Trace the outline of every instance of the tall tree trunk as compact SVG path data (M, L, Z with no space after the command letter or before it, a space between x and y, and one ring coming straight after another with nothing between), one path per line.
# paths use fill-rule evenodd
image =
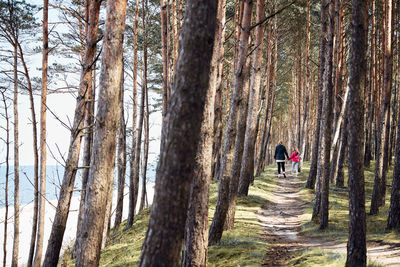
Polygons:
M14 235L13 244L12 261L11 266L18 266L19 242L19 227L20 219L19 208L20 210L19 201L19 127L18 104L18 70L17 65L18 63L17 58L18 60L17 40L15 40L14 51L14 56L13 54L14 61L13 65L14 73L14 98L13 102L14 120Z
M116 208L116 212L114 224L114 228L118 230L120 223L121 225L123 210L124 190L125 186L126 164L126 128L124 112L124 64L122 61L122 67L123 69L121 73L120 98L120 115L118 137L117 163L118 169L118 191Z
M217 99L216 94L217 89L221 92L220 79L222 74L221 61L223 57L223 43L220 42L224 37L224 33L226 5L226 0L218 1L216 28L215 31L214 44L210 68L209 88L206 96L200 135L201 139L198 143L195 166L193 170L193 179L190 190L190 196L184 236L184 246L182 256L182 266L207 266L208 232L208 213L209 187L212 175L212 166L213 162L210 159L213 153L216 144L214 135L217 118L214 118L217 104L222 109L222 105L215 103ZM222 124L222 121L218 123Z
M228 195L228 204L226 216L224 223L224 229L222 230L232 229L234 225L234 220L236 205L236 200L238 195L239 185L239 180L243 157L245 136L247 121L249 92L250 90L250 81L249 77L250 71L250 57L248 57L245 68L246 75L244 89L242 93L242 99L240 102L240 114L239 112L237 131L235 139L234 154L232 166L230 173L230 179Z
M318 108L316 126L312 153L311 164L308 178L306 184L306 188L313 189L316 182L318 166L320 165L319 159L320 149L320 137L323 106L324 95L323 94L323 88L325 72L326 50L326 45L327 41L325 35L327 31L328 23L328 15L327 0L323 0L321 4L321 22L320 45L320 50L319 57L320 55L319 66L319 72L318 95ZM317 202L317 198L315 201L315 206Z
M6 266L7 248L8 218L8 212L9 206L8 199L8 195L9 173L9 161L10 139L10 130L9 123L8 108L5 95L5 92L1 91L2 96L2 100L4 105L5 114L6 126L5 131L6 129L6 138L5 142L6 148L6 154L5 161L6 165L5 176L5 194L4 198L5 204L4 230L3 241L3 267L5 267Z
M100 4L101 1L93 1L90 1L89 29L88 27L87 45L85 49L84 61L81 73L79 89L74 116L74 122L71 130L70 143L60 194L49 240L44 261L44 266L53 266L57 264L68 217L69 211L79 159L81 143L83 137L83 133L87 103L92 80L92 68L94 64L98 34L98 24Z
M379 207L385 200L386 184L387 164L384 163L388 161L388 148L390 124L390 102L391 98L392 76L393 55L392 52L392 1L385 1L386 10L385 21L385 26L384 57L384 70L383 93L380 113L378 134L383 138L378 138L377 147L378 154L376 160L375 175L373 192L371 202L370 215L376 215L379 211Z
M137 75L138 63L137 59L138 43L138 31L139 9L139 2L140 1L136 0L135 16L134 27L134 47L133 56L134 60L133 65L133 87L132 104L133 108L132 117L132 142L130 162L129 187L129 202L128 219L125 227L130 227L133 225L133 221L135 213L136 205L134 205L135 192L135 188L138 186L135 183L135 172L134 174L135 166L135 157L137 134L138 131L137 126ZM163 77L168 77L167 75Z
M329 190L330 158L330 149L332 141L333 98L332 62L333 54L334 24L334 0L330 0L329 5L329 11L327 32L327 36L325 65L324 80L324 99L321 129L322 136L321 143L321 177L321 198L320 221L320 228L323 229L327 228L328 224L329 206Z
M44 233L44 225L45 207L46 203L45 199L46 191L46 132L47 88L47 78L48 56L48 0L43 0L43 39L42 62L42 80L41 103L40 130L40 187L39 210L39 215L37 235L37 240L35 252L34 265L35 267L39 267L42 262L42 256Z
M104 225L107 196L114 165L116 145L115 143L120 115L119 101L122 66L123 41L125 29L126 8L127 0L121 0L113 1L107 0L107 17L105 27L101 75L100 78L100 92L97 110L97 118L94 128L94 138L86 197L85 209L78 240L78 244L76 266L97 266L99 262L100 250Z
M147 37L148 15L148 0L143 0L142 3L143 15L142 13L143 33L144 37L143 46L143 58L144 64L143 75L142 84L143 82L142 89L142 94L144 94L144 98L142 97L145 101L142 108L145 115L143 119L145 121L139 123L144 123L144 139L145 137L144 144L144 148L142 168L142 187L141 200L139 208L139 211L143 210L145 205L146 193L146 181L147 167L149 144L149 105L148 101L147 72Z
M240 101L242 101L242 93L247 75L246 60L249 43L250 31L250 26L252 14L252 0L245 0L244 3L243 17L241 23L240 48L238 58L237 67L235 70L235 85L231 100L228 120L225 132L225 138L222 151L221 168L220 166L219 180L218 197L216 209L210 229L209 238L209 245L213 245L221 239L229 202L229 194L230 172L232 165L234 153L234 147Z
M310 71L309 60L311 36L311 9L310 4L311 6L310 0L307 0L307 29L306 36L305 59L305 64L304 62L305 70L305 87L304 91L305 93L304 110L301 130L301 134L300 138L302 145L300 148L300 152L302 155L302 161L305 157L306 143L305 137L306 139L306 134L308 130L308 109L310 90Z
M351 154L351 157L349 153L349 218L349 236L347 246L347 255L346 266L366 266L367 259L366 254L366 225L364 175L364 143L364 90L366 67L367 63L366 59L367 43L367 22L366 1L360 0L352 0L351 42L350 49L349 95L349 110L348 114L349 126L349 145L348 149Z
M162 148L157 172L155 193L150 218L149 226L142 250L139 266L177 266L180 261L180 255L186 220L190 186L193 179L193 172L198 145L201 137L201 122L203 118L204 106L209 85L210 65L213 49L217 8L217 1L211 1L207 2L195 0L188 0L184 23L180 40L180 53L176 68L170 105L167 114L167 122L164 126L163 134L165 144Z
M82 177L81 194L79 210L77 226L79 230L82 226L82 221L84 212L86 191L87 189L87 183L89 175L90 164L91 156L93 141L93 127L95 112L94 108L95 104L96 80L96 62L94 62L92 72L92 81L91 86L88 87L88 97L86 105L85 129L86 129L84 140L83 163L84 168L82 172ZM72 248L71 257L76 258L77 243L78 235L79 231L77 231L73 249Z
M37 124L35 110L32 86L27 66L24 57L23 51L18 41L19 56L24 70L24 75L26 79L27 83L31 113L32 128L33 148L34 162L33 166L34 184L34 203L33 212L32 229L30 247L27 264L28 267L32 266L36 242L37 229L38 223L38 216L39 194L39 175L38 164L39 160L38 151Z
M256 132L257 112L259 108L259 94L261 82L261 64L263 52L263 41L265 25L260 25L256 27L255 45L256 49L254 53L252 65L252 74L250 84L250 90L245 137L244 144L243 155L241 163L239 188L238 193L240 195L248 195L249 183L254 180L254 155L256 136ZM257 0L256 17L256 24L265 18L265 0Z

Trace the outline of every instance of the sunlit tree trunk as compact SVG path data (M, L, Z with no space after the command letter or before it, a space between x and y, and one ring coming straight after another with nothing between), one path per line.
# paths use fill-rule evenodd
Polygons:
M94 127L94 138L86 197L85 209L81 228L79 232L76 266L97 266L99 262L106 207L110 180L113 175L116 145L120 107L120 89L122 66L123 41L125 29L126 8L127 0L107 0L107 17L105 25L104 41L103 46L102 66L100 78L100 92L97 109L96 120Z
M82 68L78 95L75 109L73 126L71 130L70 143L63 180L58 201L56 213L53 223L44 261L44 266L54 266L58 261L68 216L74 185L80 154L80 149L84 131L85 114L90 115L86 109L88 98L92 85L92 68L94 64L98 32L98 25L100 1L90 1L90 7L89 24L87 40L87 45L85 49L83 66Z
M48 57L48 0L44 0L43 5L43 39L42 62L42 78L41 105L40 128L40 187L39 208L38 221L37 240L36 245L34 262L34 266L37 267L41 266L42 260L43 243L44 235L44 222L46 199L45 201L46 189L46 132L47 88L47 79Z

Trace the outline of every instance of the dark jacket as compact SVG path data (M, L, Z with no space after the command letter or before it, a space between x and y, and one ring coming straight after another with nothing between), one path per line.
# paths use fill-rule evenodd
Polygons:
M279 144L276 148L275 150L274 157L275 160L285 160L285 154L287 159L288 157L289 159L288 153L286 149L286 147L281 144Z

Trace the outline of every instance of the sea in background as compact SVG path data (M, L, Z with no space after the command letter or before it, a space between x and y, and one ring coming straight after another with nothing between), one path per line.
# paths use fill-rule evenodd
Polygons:
M49 200L54 200L58 198L59 193L64 173L64 167L60 165L48 165L46 168L46 198ZM34 188L33 183L34 171L34 167L25 165L19 168L20 172L19 177L20 181L19 185L20 189L20 204L27 204L33 202L34 196ZM0 165L0 208L5 207L5 181L6 169L5 165ZM9 205L13 205L14 201L14 165L9 167L8 196ZM82 179L81 180L82 170L78 170L75 181L73 197L80 194ZM154 164L148 164L147 177L146 181L153 184L155 180L155 169ZM129 186L129 175L130 169L127 165L125 186ZM117 185L117 170L115 170L114 189Z
M33 166L20 166L20 232L19 255L19 266L26 266L29 250L32 229L33 207ZM44 246L43 257L47 247L47 243L51 230L56 210L58 195L63 176L64 170L63 166L47 166L46 198L45 213ZM79 211L81 180L81 172L78 172L75 183L75 191L71 200L70 210L65 231L61 253L72 246L76 237L77 221ZM7 240L7 259L6 266L11 266L11 259L13 240L14 209L13 204L14 176L13 166L11 166L9 176L9 206ZM5 216L4 197L5 175L6 169L3 164L0 168L0 199L1 203L0 210L0 244L2 247L4 240L4 228ZM148 202L151 206L154 196L154 186L155 174L154 167L149 164L147 175L147 184L146 189ZM127 168L124 195L123 213L122 220L127 219L129 202L129 177L129 168ZM114 182L111 227L113 227L117 195L116 182ZM141 199L142 185L140 180L138 200ZM0 259L3 259L3 251L1 248L0 253ZM135 209L138 210L140 202L139 200ZM115 181L117 176L115 175Z

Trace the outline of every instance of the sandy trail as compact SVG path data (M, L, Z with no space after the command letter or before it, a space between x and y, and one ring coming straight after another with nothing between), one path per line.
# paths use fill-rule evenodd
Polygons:
M301 200L299 192L304 183L289 173L286 178L279 178L278 187L269 201L268 206L264 206L258 213L258 218L264 229L264 233L262 237L265 240L269 247L263 262L263 266L287 266L287 262L291 259L296 256L297 252L311 248L317 248L329 252L346 254L346 243L341 243L313 238L306 237L300 234L302 217L304 212L304 208L307 203ZM385 266L400 266L400 243L389 243L373 241L367 243L368 249L368 262L372 262L381 264Z

